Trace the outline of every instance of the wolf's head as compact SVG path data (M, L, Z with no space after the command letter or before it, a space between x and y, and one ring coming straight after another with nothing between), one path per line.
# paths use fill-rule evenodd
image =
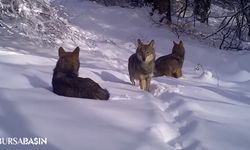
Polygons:
M136 51L137 57L140 61L147 63L150 62L155 59L154 41L153 39L149 44L143 44L139 38L138 40L138 46Z
M183 60L184 58L185 52L185 48L184 48L182 40L181 42L180 40L179 44L174 41L173 42L174 45L172 49L172 54L173 54L182 58Z
M78 71L80 66L79 57L79 52L80 50L78 46L73 52L66 52L61 46L58 51L59 59L56 66L55 71L60 72L66 73L66 74L74 76L78 76Z

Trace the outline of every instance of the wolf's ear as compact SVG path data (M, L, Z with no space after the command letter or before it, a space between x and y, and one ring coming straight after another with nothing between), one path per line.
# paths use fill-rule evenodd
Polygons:
M65 51L61 46L58 51L59 58L65 55L66 52Z
M183 41L181 40L179 43L179 45L183 45Z
M150 47L154 47L155 43L154 39L153 41L152 39L151 42L149 44Z
M143 45L142 41L139 39L136 41L138 42L138 46Z
M174 45L178 45L177 44L174 40L173 43Z
M79 57L80 48L78 47L76 47L76 48L73 52L75 56Z

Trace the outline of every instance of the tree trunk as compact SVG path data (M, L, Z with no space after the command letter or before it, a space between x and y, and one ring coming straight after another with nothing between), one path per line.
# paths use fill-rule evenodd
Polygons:
M250 37L250 25L248 25L248 37Z
M188 5L188 0L185 0L185 4L183 14L183 19L185 17Z
M154 0L153 5L154 5L154 9L158 9L159 10L159 14L164 15L160 20L161 23L165 18L167 21L167 23L171 23L172 22L171 13L171 0Z
M194 0L194 15L197 20L198 20L202 23L208 22L209 11L210 9L211 4L211 0Z
M172 22L171 13L171 2L172 1L168 0L167 0L166 4L167 2L167 7L166 18L169 24Z
M248 27L248 37L250 37L250 1L248 0L240 0L240 9L241 9L245 10L243 12L243 19L246 18L246 20ZM246 9L244 8L247 7Z

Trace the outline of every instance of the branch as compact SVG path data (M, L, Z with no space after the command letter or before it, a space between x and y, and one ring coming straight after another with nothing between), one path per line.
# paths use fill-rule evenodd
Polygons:
M240 10L230 17L228 21L227 20L226 24L221 27L215 32L211 34L204 38L202 39L206 39L217 34L217 33L221 31L227 26L228 26L232 19L234 18L241 13L245 11L244 10L248 9L249 7L250 9L250 5L247 5L246 7Z

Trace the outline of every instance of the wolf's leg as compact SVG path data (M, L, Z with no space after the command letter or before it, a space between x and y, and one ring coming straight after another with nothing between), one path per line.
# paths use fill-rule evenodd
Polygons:
M179 74L181 78L183 75L181 68L180 69L180 74Z
M146 81L147 80L143 79L138 80L140 81L140 87L142 90L146 90Z
M180 67L179 70L178 68L174 75L175 78L178 78L182 76L182 71Z
M150 89L151 77L147 77L149 78L146 78L146 90L149 91L150 91Z
M134 84L135 86L135 82L133 77L131 76L130 75L130 80L133 86Z

